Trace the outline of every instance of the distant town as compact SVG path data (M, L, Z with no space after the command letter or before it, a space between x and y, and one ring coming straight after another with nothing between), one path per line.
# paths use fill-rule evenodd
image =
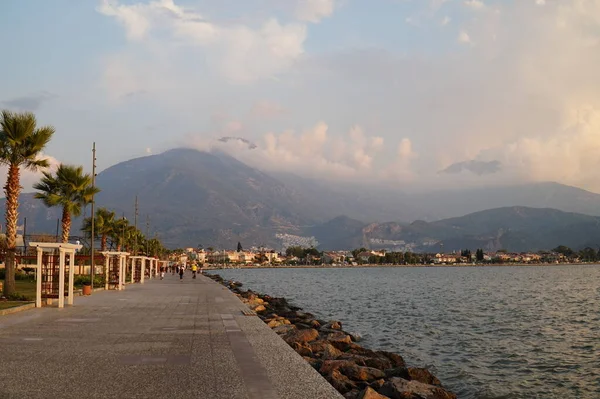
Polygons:
M242 267L275 266L345 266L378 265L483 265L506 264L558 264L585 263L596 262L600 260L600 251L590 248L585 249L577 252L565 246L560 246L550 251L545 251L521 253L514 253L502 250L493 252L486 252L482 249L478 249L473 252L467 249L456 253L429 253L395 252L362 248L344 251L320 251L313 247L291 246L280 252L270 249L253 247L245 251L239 242L238 248L234 250L229 250L210 248L188 248L173 250L169 256L171 261L183 263L193 262L210 266L233 266Z

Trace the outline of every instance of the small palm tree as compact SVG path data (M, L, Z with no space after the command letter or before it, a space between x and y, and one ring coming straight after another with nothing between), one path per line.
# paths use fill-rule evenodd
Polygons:
M41 191L35 194L35 198L41 199L46 206L51 207L58 206L62 207L62 243L68 242L71 226L71 216L80 216L83 206L91 202L93 195L101 191L97 188L92 186L92 178L90 174L83 174L83 166L74 166L61 164L56 171L56 176L46 171L40 182L34 185L34 189Z
M107 247L108 238L112 236L115 229L116 228L115 213L105 208L100 208L96 211L94 223L95 235L101 238L101 251L105 251ZM85 218L82 230L88 233L91 233L91 218Z
M5 296L15 293L15 258L18 214L18 201L21 189L20 182L20 167L33 171L48 167L49 163L47 159L40 158L41 153L47 145L56 130L50 126L45 126L38 128L35 116L31 112L15 113L4 110L0 115L0 164L8 166L8 175L4 190L6 198L6 238L7 256L5 262L6 271L5 276L4 292Z
M123 217L114 221L113 226L112 233L111 231L110 237L112 244L116 243L116 250L121 252L121 249L125 247L126 240L128 236L129 221Z

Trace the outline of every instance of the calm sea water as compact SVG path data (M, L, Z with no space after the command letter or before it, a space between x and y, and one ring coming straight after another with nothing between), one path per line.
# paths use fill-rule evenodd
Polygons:
M428 367L460 398L475 399L540 399L563 398L600 399L600 266L573 266L515 267L458 267L319 269L239 269L217 271L224 277L242 282L248 288L267 294L286 297L294 304L321 318L342 320L345 330L361 333L365 347L398 352L412 365Z

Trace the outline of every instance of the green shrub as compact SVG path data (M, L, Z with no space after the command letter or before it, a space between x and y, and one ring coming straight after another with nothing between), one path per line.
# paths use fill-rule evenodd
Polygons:
M83 286L85 282L86 283L90 283L90 276L88 275L76 275L74 278L74 285L77 286ZM94 278L94 286L97 287L104 286L105 282L104 275L95 275Z
M30 301L30 299L26 296L18 293L15 293L8 295L7 298L9 301Z

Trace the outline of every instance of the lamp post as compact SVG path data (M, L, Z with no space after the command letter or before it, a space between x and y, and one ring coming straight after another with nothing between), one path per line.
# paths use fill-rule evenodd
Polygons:
M91 237L90 244L91 248L90 277L91 288L93 291L94 277L94 267L95 269L94 255L95 231L94 233L95 213L95 203L94 194L92 194L91 207ZM95 179L96 175L95 171L96 167L96 149L94 141L92 152L93 156L92 173L92 190L95 186Z

